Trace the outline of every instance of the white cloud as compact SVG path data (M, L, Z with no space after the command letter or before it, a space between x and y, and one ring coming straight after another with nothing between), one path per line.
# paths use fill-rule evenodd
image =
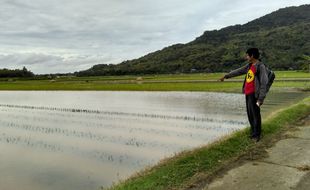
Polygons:
M197 0L193 1L181 0L156 1L150 0L90 0L86 1L80 0L55 0L51 1L39 0L0 0L0 23L1 27L0 34L0 67L17 68L24 66L36 73L72 72L88 68L95 64L102 63L118 63L124 60L136 58L148 53L176 43L186 43L196 38L206 30L216 29L235 24L242 24L278 9L287 6L305 4L305 0L288 1L290 0L260 1L238 0L233 2L226 0L213 1Z
M67 73L89 68L94 64L101 64L105 61L110 59L108 58L96 55L92 56L84 56L70 55L60 56L44 54L40 53L41 54L35 53L14 53L16 54L0 55L0 62L5 64L5 68L14 69L18 68L20 69L24 66L33 70L41 71L41 73ZM73 67L76 70L72 70Z

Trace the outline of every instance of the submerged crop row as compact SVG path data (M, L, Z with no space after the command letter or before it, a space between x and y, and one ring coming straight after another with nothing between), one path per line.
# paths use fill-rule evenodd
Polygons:
M105 111L97 110L82 109L72 108L61 108L57 107L37 106L19 105L5 104L0 104L0 107L17 108L26 109L47 110L65 112L72 112L83 113L98 114L111 115L130 116L137 117L154 118L167 119L186 120L207 122L217 122L233 124L242 125L246 124L246 122L244 122L233 120L229 120L221 119L221 120L213 118L209 118L203 117L205 118L190 116L182 116L164 115L158 114L138 113L118 112Z

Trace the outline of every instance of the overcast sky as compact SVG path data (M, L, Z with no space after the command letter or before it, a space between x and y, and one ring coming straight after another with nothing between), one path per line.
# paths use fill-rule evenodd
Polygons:
M36 74L72 72L87 69L96 64L115 64L127 60L140 57L146 54L176 43L186 43L193 40L207 30L219 29L230 25L243 24L276 10L289 6L296 6L309 3L309 0L202 0L84 0L0 0L0 68L21 68L25 66Z

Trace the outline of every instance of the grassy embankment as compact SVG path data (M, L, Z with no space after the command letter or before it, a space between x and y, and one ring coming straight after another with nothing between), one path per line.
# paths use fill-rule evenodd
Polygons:
M195 183L200 180L205 179L213 173L222 168L226 165L235 160L240 156L245 154L255 147L255 143L248 138L248 129L247 129L237 132L230 136L220 140L205 147L198 148L195 150L181 153L172 158L163 161L157 165L151 168L141 172L133 177L111 188L112 189L116 190L151 189L181 189ZM263 138L261 143L265 141L265 139L271 139L288 125L295 124L296 121L310 114L310 96L302 101L268 118L263 124Z
M214 91L223 92L240 91L242 84L242 77L238 77L234 80L231 79L227 80L223 83L217 81L224 73L215 73L211 74L185 74L163 75L146 75L141 77L137 76L117 76L95 77L61 77L54 79L45 80L23 79L0 79L0 90L116 90L153 91ZM276 81L273 86L273 88L280 87L284 87L303 88L310 89L310 74L306 72L286 71L278 71L276 74Z

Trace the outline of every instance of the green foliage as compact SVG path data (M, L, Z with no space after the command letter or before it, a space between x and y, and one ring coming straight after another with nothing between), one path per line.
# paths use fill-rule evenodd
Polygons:
M96 65L87 70L74 73L78 76L122 75L135 74L143 75L144 74L184 73L199 72L226 72L239 67L244 63L244 52L250 47L258 47L262 53L262 60L269 65L275 70L302 69L308 70L310 62L309 60L310 44L310 5L302 5L304 6L284 8L243 25L230 26L220 30L208 31L188 44L177 44L149 54L137 59L123 62L117 65L105 65L107 64Z
M22 77L22 78L25 77L32 77L35 75L32 72L27 70L26 67L22 67L24 68L20 70L20 69L11 70L4 68L5 69L0 69L0 78L7 78Z

